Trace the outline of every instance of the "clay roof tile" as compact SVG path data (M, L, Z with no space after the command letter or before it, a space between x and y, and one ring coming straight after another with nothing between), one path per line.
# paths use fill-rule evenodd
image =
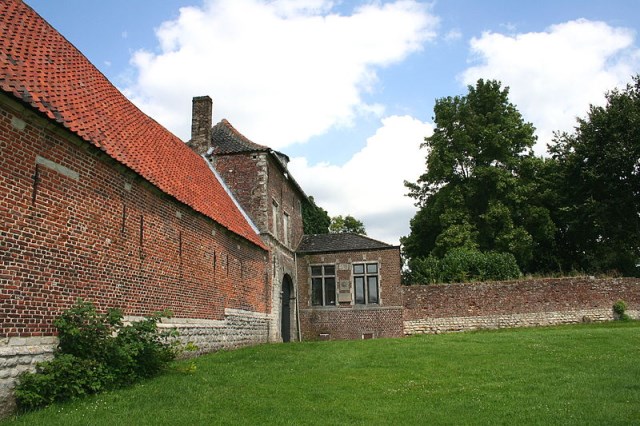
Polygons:
M132 169L164 192L217 222L232 232L265 249L263 242L224 189L203 158L192 151L178 138L140 110L132 103L68 41L27 5L19 0L2 0L0 4L0 90L10 94L105 152L116 160Z

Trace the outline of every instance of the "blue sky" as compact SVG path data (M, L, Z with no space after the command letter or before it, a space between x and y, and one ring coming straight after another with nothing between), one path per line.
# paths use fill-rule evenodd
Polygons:
M363 221L370 236L394 244L409 231L409 221L416 211L411 200L404 196L403 180L415 181L424 168L425 152L418 147L431 130L434 99L466 93L466 86L481 78L496 78L510 88L510 99L538 130L536 153L542 156L554 130L571 130L577 116L584 116L590 104L602 104L604 91L626 84L640 69L640 2L633 0L588 1L584 0L492 1L453 0L429 2L406 0L393 1L257 0L112 0L103 2L82 0L24 0L79 49L138 106L183 139L189 139L191 97L209 94L214 100L214 122L226 118L250 139L287 153L293 159L289 167L302 188L332 215L351 214Z

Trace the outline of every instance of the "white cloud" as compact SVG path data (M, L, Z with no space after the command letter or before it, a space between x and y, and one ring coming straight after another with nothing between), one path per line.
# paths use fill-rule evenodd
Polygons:
M634 32L628 29L611 27L605 23L585 20L576 20L552 26L543 32L521 34L510 36L497 33L485 33L480 37L471 39L471 49L481 63L466 70L461 76L463 83L474 85L478 78L497 79L510 88L510 100L516 105L525 118L536 126L539 140L535 150L539 154L546 152L546 144L551 142L552 134L555 130L571 131L576 123L575 117L585 117L589 104L603 105L605 92L628 83L640 64L640 51L634 44Z
M444 40L447 42L454 42L459 40L462 39L463 35L461 31L460 30L456 28L449 31L444 35Z
M279 0L272 2L261 0L207 0L202 8L193 7L181 8L178 19L163 23L156 31L160 46L159 52L137 51L130 62L137 71L137 78L123 91L136 104L183 139L189 139L191 98L200 95L210 95L214 100L214 114L217 119L227 117L249 138L274 148L282 148L295 142L304 142L313 136L323 134L333 126L348 125L360 114L381 113L381 105L367 105L361 95L375 90L377 81L376 69L401 61L408 55L421 49L424 42L434 38L437 19L429 14L428 6L412 0L400 0L390 3L373 2L359 6L349 16L333 12L333 2L322 0Z
M293 158L289 166L293 175L308 194L313 195L317 203L328 211L331 216L350 214L363 222L369 236L393 244L399 244L398 237L409 233L409 222L416 210L411 199L403 195L407 193L403 183L405 180L415 182L425 169L426 152L419 148L425 137L430 136L433 131L432 125L408 116L392 116L382 119L382 126L367 141L366 146L341 167L325 163L310 165L305 158Z

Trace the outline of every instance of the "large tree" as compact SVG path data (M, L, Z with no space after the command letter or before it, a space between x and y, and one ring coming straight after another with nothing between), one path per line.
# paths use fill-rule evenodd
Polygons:
M553 245L555 229L544 200L544 192L540 186L541 178L546 172L545 162L534 157L531 149L536 139L532 124L525 122L516 108L508 99L508 88L502 88L500 82L479 80L475 86L469 86L467 95L437 99L434 109L436 127L432 136L426 137L422 147L427 149L426 170L416 183L405 183L420 210L411 221L411 234L402 239L405 255L412 259L431 255L442 257L452 249L464 248L512 253L522 268L529 270L548 268L538 263L553 263L552 259L542 253Z
M366 235L365 225L359 220L350 215L343 216L339 215L331 218L331 223L329 227L330 233L351 233L363 235Z
M557 161L556 182L560 207L556 212L556 221L559 226L558 243L561 249L563 268L594 272L616 271L623 274L640 276L640 211L640 77L636 76L624 90L614 90L606 94L606 106L591 106L586 118L580 119L574 133L558 134L551 150L553 157Z

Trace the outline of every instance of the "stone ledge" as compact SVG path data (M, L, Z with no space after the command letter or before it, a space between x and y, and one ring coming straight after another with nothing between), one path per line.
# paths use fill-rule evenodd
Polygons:
M52 345L57 343L57 336L39 336L37 337L11 337L0 340L0 352L3 348L10 347L27 346L48 345Z
M595 321L593 322L614 320L612 309L589 309L585 310L545 312L521 314L454 317L428 318L416 320L403 321L404 335L423 334L434 334L446 332L467 331L482 329L489 329L519 327L544 326ZM632 318L639 318L640 311L627 311Z

